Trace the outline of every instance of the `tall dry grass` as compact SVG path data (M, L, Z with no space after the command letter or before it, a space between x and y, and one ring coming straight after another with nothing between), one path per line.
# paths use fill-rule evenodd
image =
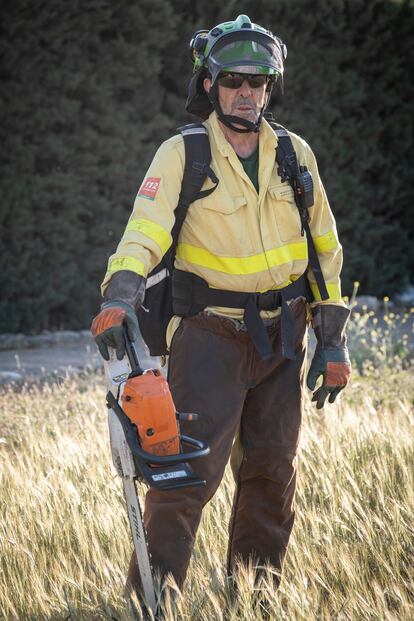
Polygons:
M307 401L300 457L297 517L280 589L276 593L269 587L263 596L272 619L293 621L354 620L408 621L414 619L414 384L412 370L388 371L354 379L340 403L317 413ZM0 618L10 621L75 619L79 620L116 619L122 621L134 618L123 600L123 586L131 545L121 485L111 465L104 400L104 382L100 374L56 383L3 389L0 396L0 568ZM174 612L167 612L167 619L245 621L261 619L261 610L252 597L252 575L242 571L239 600L232 603L223 567L232 487L230 472L204 514L185 591L177 600Z

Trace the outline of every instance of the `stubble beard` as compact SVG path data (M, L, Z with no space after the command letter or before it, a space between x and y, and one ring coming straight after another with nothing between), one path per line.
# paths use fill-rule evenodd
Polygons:
M247 120L253 123L256 123L258 119L260 111L257 104L253 100L249 99L237 99L233 104L231 108L231 114ZM240 106L249 106L250 109L241 110L237 108Z

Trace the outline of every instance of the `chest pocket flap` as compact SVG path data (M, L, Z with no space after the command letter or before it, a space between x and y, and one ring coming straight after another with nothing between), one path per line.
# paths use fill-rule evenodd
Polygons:
M285 183L269 188L269 192L272 197L277 200L281 200L289 202L295 204L293 189L291 187L288 183Z
M236 211L241 207L247 204L247 198L243 195L234 196L229 193L214 191L211 195L200 201L200 204L203 208L225 214L230 214Z

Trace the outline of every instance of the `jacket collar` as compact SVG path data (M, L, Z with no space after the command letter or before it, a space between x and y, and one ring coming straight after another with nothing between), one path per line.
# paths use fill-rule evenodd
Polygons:
M205 124L209 132L210 139L212 138L217 148L224 157L231 157L235 152L232 146L226 139L219 123L216 112L214 110L210 115ZM277 136L267 121L263 117L259 131L259 147L261 155L270 152L274 153L278 142Z

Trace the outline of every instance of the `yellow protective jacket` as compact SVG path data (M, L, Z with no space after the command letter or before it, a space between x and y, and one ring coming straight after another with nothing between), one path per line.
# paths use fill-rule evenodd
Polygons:
M262 292L283 287L300 277L308 268L307 236L301 236L301 223L292 188L278 176L275 154L278 139L270 125L264 119L261 124L259 136L259 195L244 170L241 161L222 133L215 111L204 124L208 131L212 156L211 167L219 179L218 187L212 194L195 202L190 206L179 237L175 265L178 269L191 272L205 279L210 287L243 292ZM102 288L103 293L113 273L119 270L131 270L145 277L160 261L172 242L171 232L174 222L174 210L178 202L185 161L184 141L180 134L166 141L159 148L150 166L136 198L132 213L116 252L110 257ZM342 264L342 248L338 240L335 222L319 174L314 154L305 141L289 131L299 164L307 166L312 174L314 185L314 205L309 209L310 227L329 295L328 303L341 304L340 275ZM211 307L210 311L241 319L243 310ZM308 269L308 277L316 301L321 299L312 273ZM208 178L202 189L210 188L212 184ZM268 317L275 313L261 311L261 316Z

